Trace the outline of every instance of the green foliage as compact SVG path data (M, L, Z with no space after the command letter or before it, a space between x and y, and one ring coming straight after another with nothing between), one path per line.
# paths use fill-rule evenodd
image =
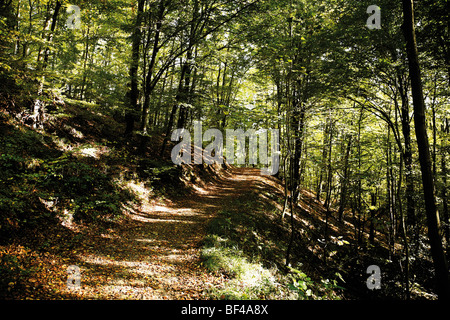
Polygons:
M345 223L347 209L359 220L354 237L370 219L367 215L374 211L377 232L392 233L410 203L414 203L418 226L410 231L421 230L425 220L418 156L414 134L407 144L405 128L414 133L411 110L401 109L409 106L410 90L400 2L380 0L376 3L382 9L382 29L370 30L365 27L368 3L354 0L312 1L260 0L242 11L251 1L146 1L141 25L136 25L136 1L80 1L82 27L70 30L64 23L68 17L65 0L55 22L55 30L50 30L57 1L13 1L0 1L0 231L6 239L23 226L37 224L38 218L56 215L63 208L69 208L76 220L91 221L119 216L125 203L134 197L113 179L107 161L80 156L79 152L88 142L91 146L117 144L118 155L108 156L111 162L126 162L136 169L136 175L159 196L182 195L182 169L163 160L133 159L132 155L119 152L125 148L134 148L135 140L155 138L150 133L165 130L172 118L172 128L185 110L188 127L193 120L202 119L204 128L237 129L280 128L282 165L288 169L279 176L290 180L290 164L299 162L300 185L330 200L330 212L342 205ZM417 38L427 106L428 128L433 160L437 199L444 227L448 226L448 175L444 172L448 163L448 104L449 53L448 0L425 0L417 4L416 17ZM285 244L270 232L274 220L260 221L258 213L258 194L250 194L240 215L226 210L210 226L210 234L217 235L205 256L211 270L232 266L234 278L255 261L265 266L274 260L279 267ZM27 129L21 124L8 124L7 113L31 125L35 99L45 103L46 126L54 135ZM331 280L320 285L330 288L321 294L308 277L295 272L291 288L303 298L326 296L336 283ZM130 70L134 62L137 68L138 104L149 104L148 114L140 114L142 105L130 111ZM136 131L129 137L119 137L123 131L112 119L122 121L132 113L135 122L150 128L144 132ZM140 33L139 57L133 62L132 39ZM405 172L405 147L411 145L411 172ZM300 108L305 113L302 122L293 123ZM47 201L56 204L51 210L43 203ZM294 150L294 142L300 142L301 150ZM409 195L408 182L416 189ZM152 156L160 150L151 150Z
M299 299L304 300L308 300L312 299L317 300L339 300L340 298L339 291L345 289L339 285L336 279L331 280L329 279L321 279L319 284L315 282L303 272L295 268L289 267L291 272L289 275L290 282L288 286L292 290L298 293ZM338 273L335 275L342 280L342 276Z
M19 279L28 277L31 273L31 270L24 268L22 264L19 260L16 255L12 254L2 254L0 260L0 274L2 275L0 278L0 288L5 288L9 287L9 284L13 283L15 284ZM20 289L16 287L15 290Z
M147 185L156 195L164 197L165 196L183 195L187 192L180 179L183 169L179 166L174 165L165 161L150 159L140 159L138 162L138 172L139 178L145 180Z
M131 200L132 196L127 190L123 190L112 181L110 176L105 173L102 169L91 164L81 162L79 159L69 154L66 154L59 158L43 164L43 170L46 176L40 185L53 197L60 198L62 202L73 206L75 220L93 221L99 218L114 218L121 214L123 203Z
M210 272L222 274L231 279L223 288L211 290L212 297L218 299L290 299L294 298L303 299L340 299L343 288L338 285L336 280L322 279L318 281L313 280L300 270L289 267L290 273L282 273L283 268L267 268L269 260L272 266L282 262L282 255L277 255L278 251L271 248L275 242L277 248L284 252L286 243L276 241L273 230L274 226L264 224L259 214L263 214L257 200L253 198L258 194L251 194L236 200L239 205L237 211L220 211L218 218L212 220L208 227L208 234L203 244L201 255L203 264ZM260 213L254 215L257 219L253 220L253 215L247 213L246 210L253 210ZM341 276L336 272L336 277L342 280Z
M225 288L219 289L213 289L210 294L213 298L220 299L258 299L274 297L276 295L277 285L274 276L271 271L266 269L259 262L249 262L247 257L239 248L237 244L227 239L221 238L215 234L209 234L205 240L204 246L201 252L202 264L206 267L208 271L215 273L220 273L228 277L233 280L228 282Z
M69 151L63 153L56 149L53 138L22 127L18 129L10 125L0 126L0 131L4 133L0 139L0 234L2 239L7 239L26 227L30 228L35 227L44 219L55 216L60 210L67 209L73 211L74 219L89 222L117 217L122 213L123 204L133 200L133 196L131 192L119 185L107 171L107 165L101 162L93 161L88 157L80 157ZM46 206L46 202L53 203L52 209Z

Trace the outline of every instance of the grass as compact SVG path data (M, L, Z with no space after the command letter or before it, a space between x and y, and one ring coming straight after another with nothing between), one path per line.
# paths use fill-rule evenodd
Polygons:
M240 299L244 300L249 299L259 299L272 298L276 295L279 284L277 283L274 270L269 270L263 267L262 264L256 261L250 261L235 243L215 235L209 235L206 240L202 253L203 265L210 271L216 273L221 273L232 280L227 282L225 287L212 289L210 293L212 298L219 299Z
M220 211L210 223L208 229L208 234L203 244L201 255L203 263L207 270L213 273L220 273L229 280L221 287L217 287L210 290L210 296L214 299L235 299L240 300L271 299L275 300L298 299L340 299L341 288L334 279L312 279L299 269L284 266L283 259L287 243L282 235L284 231L283 226L276 221L276 215L269 214L275 209L261 202L259 195L255 192L251 192L234 200L232 204L228 205L229 209ZM340 278L340 274L335 274L336 278Z

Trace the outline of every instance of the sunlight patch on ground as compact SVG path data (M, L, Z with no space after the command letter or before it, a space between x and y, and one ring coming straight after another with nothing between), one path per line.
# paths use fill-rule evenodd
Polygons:
M96 146L94 147L91 145L80 146L76 151L75 154L84 157L89 157L93 158L98 159L103 155L110 153L111 149L105 146Z
M98 149L96 148L90 147L92 148L84 148L79 151L79 152L82 156L89 157L98 158L97 151L98 153Z
M124 300L128 299L135 300L160 300L164 299L162 291L155 290L151 287L147 286L129 285L120 285L112 284L110 285L104 285L100 287L86 287L83 291L87 298L91 298L96 299L100 298L104 295L107 295L108 298Z
M165 212L170 212L171 210L170 208L158 205L156 205L152 207L152 211Z
M131 217L133 220L148 223L175 223L188 224L192 224L197 223L197 222L189 220L169 219L161 218L150 218L144 217L140 215L132 215L132 217Z
M88 264L81 267L81 271L82 279L81 288L72 293L88 298L92 298L96 299L106 297L109 299L167 299L171 297L164 285L170 277L175 285L180 282L179 277L175 277L169 276L177 270L172 265L173 261L179 262L187 259L183 259L182 255L177 254L169 255L161 260L159 256L158 261L135 261L115 260L111 257L98 255L80 255L77 257L82 261ZM101 268L108 267L112 267L118 271L107 276L103 281L99 281L96 275L97 271L97 267ZM91 285L91 277L101 285Z
M208 192L208 191L201 187L195 184L191 184L193 185L191 186L197 193L202 194L207 194Z
M64 124L63 127L64 130L69 131L69 134L76 138L81 139L84 137L83 133L76 129L71 126Z
M58 150L65 152L67 151L71 151L73 148L73 147L70 143L66 143L63 139L56 136L51 136L53 141L53 142Z
M61 222L61 226L62 225L70 230L74 232L76 232L80 231L79 228L79 227L74 221L73 216L73 212L72 212L65 208L66 209L63 209L61 213L57 215L57 216Z
M128 273L133 274L139 273L140 274L149 276L157 274L162 271L169 271L174 269L171 265L164 265L160 264L156 265L152 264L152 262L138 261L114 260L114 259L98 255L85 255L79 254L78 257L80 260L86 263L103 266L111 266L126 268ZM83 269L87 269L82 267L82 272L83 274Z
M116 235L109 233L107 234L103 233L99 235L103 238L110 239L120 239L120 237Z
M153 239L135 238L137 239L134 239L135 241L149 243L156 243L160 241Z
M145 203L149 199L150 195L150 190L146 187L144 182L139 182L135 181L131 180L133 181L128 181L125 186L133 191L133 192L139 199Z

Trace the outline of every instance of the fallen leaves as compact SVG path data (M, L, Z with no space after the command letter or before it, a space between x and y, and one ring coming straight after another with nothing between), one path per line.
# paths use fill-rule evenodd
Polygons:
M37 252L19 245L0 246L0 268L2 275L0 282L0 297L4 299L59 299L60 295L58 293L63 285L62 277L65 271L61 268L62 261L56 262L56 258L50 253Z
M132 208L128 217L113 227L106 229L94 225L76 230L42 228L41 233L35 234L30 246L11 245L0 247L0 271L7 271L3 280L0 280L0 298L13 299L202 299L210 298L208 291L212 286L219 287L229 280L219 274L209 274L201 263L199 249L206 233L207 222L214 216L216 210L230 203L240 191L248 187L254 177L249 176L239 180L242 185L234 191L221 187L219 181L197 196L190 198L180 198L175 205L169 202L165 204L148 202L145 206ZM79 289L70 289L67 285L67 267L72 265L79 266L81 280Z

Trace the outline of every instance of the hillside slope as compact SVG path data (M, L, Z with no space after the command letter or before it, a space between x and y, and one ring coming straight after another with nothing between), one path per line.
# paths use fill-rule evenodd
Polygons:
M165 159L158 158L162 137L156 133L151 137L145 155L138 152L139 138L129 139L122 136L123 128L113 117L104 115L93 107L72 103L55 110L49 114L43 130L35 130L7 112L0 113L0 197L0 272L0 297L4 299L223 299L322 299L396 297L401 294L400 263L389 256L386 248L367 245L368 228L364 232L364 244L357 244L355 237L356 220L348 212L340 223L334 211L328 213L312 192L304 190L294 216L294 239L290 267L285 267L285 256L292 230L289 213L282 219L284 196L283 183L273 177L260 175L257 169L215 165L175 166L169 161L170 150L166 150ZM373 264L379 265L383 271L383 290L371 292L366 285L366 268ZM69 266L77 266L81 274L80 289L71 289L67 284ZM384 235L376 231L375 238L383 241ZM415 290L418 296L426 296L423 290Z

